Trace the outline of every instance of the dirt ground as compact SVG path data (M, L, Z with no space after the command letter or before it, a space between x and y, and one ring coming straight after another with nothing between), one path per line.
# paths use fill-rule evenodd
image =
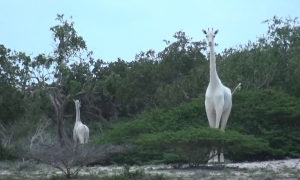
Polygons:
M143 169L146 173L157 174L163 174L177 180L191 180L195 179L204 180L221 179L240 180L244 179L251 180L276 180L274 179L296 180L300 180L300 166L299 159L292 159L288 160L272 161L245 163L230 163L222 165L203 165L197 168L188 168L186 165L179 169L175 169L168 165L136 166L130 167L130 171L141 170ZM26 161L24 162L0 162L0 179L5 179L5 177L26 177L30 179L37 179L40 177L52 177L50 176L61 174L59 170L47 165L41 164L31 161L31 162ZM100 166L96 166L92 167L84 167L79 174L81 176L88 175L103 176L107 176L122 173L123 167L117 166L102 167Z

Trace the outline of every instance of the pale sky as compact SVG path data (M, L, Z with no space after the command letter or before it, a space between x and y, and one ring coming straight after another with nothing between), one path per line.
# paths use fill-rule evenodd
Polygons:
M64 14L66 19L72 16L75 23L75 28L80 36L86 41L89 50L94 51L94 58L100 58L106 61L116 61L118 57L128 61L134 60L136 54L142 51L153 49L157 52L162 51L166 46L163 39L174 41L173 37L174 33L181 30L185 32L187 36L191 37L196 41L203 40L205 37L201 30L213 27L220 30L214 41L220 45L216 49L217 54L226 48L233 47L240 44L246 44L248 40L255 41L257 36L267 33L267 25L260 23L264 20L271 18L275 15L279 17L298 17L300 14L300 0L194 0L84 0L4 0L0 0L0 44L4 44L5 47L30 54L34 57L40 53L48 54L54 50L50 43L53 43L50 27L59 24L55 19L57 14Z

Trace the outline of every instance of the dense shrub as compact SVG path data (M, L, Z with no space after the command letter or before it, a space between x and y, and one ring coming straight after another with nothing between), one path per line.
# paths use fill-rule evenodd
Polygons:
M0 144L0 161L5 160L12 160L16 159L16 157L13 152L12 149L4 147Z
M197 166L201 163L206 163L209 157L209 153L212 147L223 148L224 153L230 152L232 154L240 154L238 155L252 154L256 152L260 152L268 149L268 145L266 141L265 141L260 138L255 138L252 136L247 135L243 135L237 132L233 131L222 132L218 130L207 127L203 128L197 128L191 127L178 131L165 131L160 133L150 134L146 134L142 135L138 138L136 142L141 145L152 148L155 147L160 148L164 148L167 150L171 150L180 157L188 162L190 166Z
M111 129L106 132L104 136L92 140L94 144L108 143L106 142L119 144L122 143L129 142L133 143L135 138L136 138L141 134L145 134L161 132L168 130L173 131L177 131L189 126L198 127L208 126L206 118L204 103L204 98L198 98L189 103L183 103L178 107L168 111L163 110L159 109L155 109L149 112L145 112L137 116L134 120L126 122L122 122L114 124Z
M287 157L299 157L300 153L300 149L299 145L300 141L300 134L299 130L300 126L300 104L298 99L281 92L277 92L273 90L267 90L263 91L246 91L235 94L233 101L233 109L228 122L227 130L235 130L242 133L254 135L254 137L259 137L269 141L270 149L262 154L258 154L251 158L259 160L270 159L281 159ZM242 160L246 157L241 157L236 160Z
M168 111L165 111L157 109L140 115L134 120L116 124L100 138L94 139L93 142L97 144L106 143L114 143L118 144L127 143L135 143L142 144L144 148L138 149L132 154L125 154L114 158L119 164L123 160L131 164L138 163L138 164L155 160L166 162L186 162L188 150L183 148L189 148L191 153L193 149L199 151L199 147L209 148L213 144L221 145L226 148L225 157L234 161L280 159L287 157L299 157L300 153L300 148L298 145L300 141L300 104L297 99L284 93L271 90L265 90L263 91L242 91L234 95L232 112L227 125L226 133L211 131L208 127L204 104L204 98L200 97L189 103L183 103L178 107ZM176 153L171 149L174 147L180 148L182 155L178 156L179 149ZM269 143L269 147L266 146L265 142ZM145 145L149 142L148 146Z

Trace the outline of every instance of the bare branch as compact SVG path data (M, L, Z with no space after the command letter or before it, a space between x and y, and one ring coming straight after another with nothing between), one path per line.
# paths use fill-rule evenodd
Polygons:
M45 128L47 128L50 124L50 119L46 119L45 117L42 117L39 122L39 124L34 135L32 136L30 145L30 149L32 148L33 144L34 141L38 138L40 138L40 141L43 142L44 142L43 137L44 131L45 133Z
M85 95L87 92L86 91L82 91L74 95L74 97Z
M177 86L181 91L183 94L186 101L189 101L190 99L190 98L186 92L186 91L183 90L179 85L179 83Z
M90 111L85 111L86 114L87 112L87 114L92 116L98 119L103 123L107 123L107 120L103 117L102 112L102 110L101 109L91 105L90 104L89 108L96 111L97 112L99 113L97 114Z
M262 87L267 81L269 79L269 75L268 73L265 77L265 79L260 86L256 87L258 89Z
M114 106L116 107L120 107L120 105L116 105L116 104L109 100L109 103Z
M30 78L35 79L39 82L37 83L40 83L40 81L38 77L34 76L30 77Z
M50 100L56 111L56 113L60 110L58 109L62 106L58 103L60 102L57 102L57 100L54 96L53 94L49 94L50 98Z
M12 139L13 132L9 133L4 126L0 123L0 136L1 134L2 138L0 138L0 144L1 142L3 146L6 147L10 147L11 137Z

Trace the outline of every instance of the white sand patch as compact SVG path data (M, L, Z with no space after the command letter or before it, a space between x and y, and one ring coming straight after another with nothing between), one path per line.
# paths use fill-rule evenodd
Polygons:
M286 168L291 168L300 169L300 165L298 164L299 160L300 159L289 159L291 160L286 160L268 161L260 162L242 163L233 163L225 165L228 167L233 167L244 168L251 169L266 168L273 169L271 170L278 171L279 169Z

